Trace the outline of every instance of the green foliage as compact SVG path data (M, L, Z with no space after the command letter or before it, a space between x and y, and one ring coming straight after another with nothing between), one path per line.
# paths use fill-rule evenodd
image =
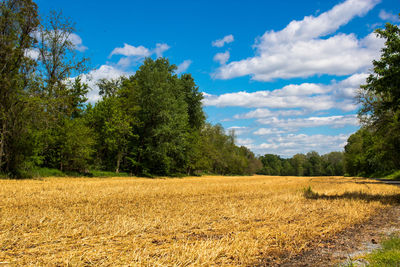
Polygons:
M44 168L35 168L32 172L33 177L39 178L44 177L63 177L67 175L58 169L47 168L43 167Z
M34 157L34 140L31 139L32 129L34 118L30 113L29 90L35 86L35 82L32 77L36 63L25 55L35 46L35 40L32 36L39 24L36 4L29 0L9 0L0 2L0 111L0 172L4 172L7 176L18 177L27 177L33 163L31 157Z
M320 156L317 152L313 151L306 154L297 154L288 159L281 158L280 156L272 154L268 154L259 157L263 167L256 173L267 175L299 176L340 176L344 174L344 156L343 152L333 152Z
M132 176L128 173L124 172L115 173L117 172L104 171L92 170L94 171L90 171L91 176L94 177L127 177Z
M396 171L387 175L383 177L378 177L381 178L392 180L400 180L400 170L398 171Z
M400 262L400 238L397 236L391 236L391 237L385 240L381 243L382 247L374 252L370 254L365 257L368 262L369 262L369 266L399 266Z
M400 169L400 58L400 30L397 25L387 23L384 29L379 29L376 31L378 35L385 40L385 47L383 48L380 60L373 61L374 66L373 71L367 79L367 84L363 85L359 92L358 99L362 106L359 112L360 119L363 124L362 128L354 134L349 137L348 142L345 148L345 162L346 172L350 175L373 176L382 176Z
M261 168L261 164L251 151L244 147L239 147L235 145L235 136L233 131L227 136L223 127L218 124L214 126L210 124L205 124L205 125L201 132L201 144L199 160L197 164L197 169L205 173L228 175L228 174L235 175L240 175L253 174Z

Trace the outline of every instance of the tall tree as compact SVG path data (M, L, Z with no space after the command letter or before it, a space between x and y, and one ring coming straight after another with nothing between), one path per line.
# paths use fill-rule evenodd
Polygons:
M136 165L135 172L138 174L149 174L168 175L179 172L185 172L188 141L188 106L185 100L186 96L183 89L182 84L178 78L174 73L176 69L176 65L170 65L168 60L164 58L154 60L147 58L134 76L131 76L127 85L129 103L139 108L136 113L139 124L135 127L135 131L140 138L132 149L136 151Z
M79 157L79 154L67 153L64 152L72 149L79 150L78 147L73 148L72 144L66 138L66 128L69 131L75 131L90 132L86 125L82 123L78 124L71 121L75 118L79 117L87 99L85 95L88 91L88 87L78 76L71 82L72 76L77 76L87 70L87 65L88 59L77 53L77 48L73 41L76 36L74 25L69 19L64 17L61 12L56 12L52 11L45 21L41 25L37 33L39 57L38 62L38 70L42 78L43 84L41 92L42 97L45 108L45 113L47 125L42 134L43 142L43 156L45 160L45 164L51 167L56 167L62 170L66 169L75 170L79 168L70 164L65 164L65 162L77 162L80 160L68 158L69 157ZM90 146L93 142L89 140L86 142L79 142L80 146L85 145ZM88 147L86 148L79 148L87 151L92 150ZM80 136L77 132L74 136Z
M8 0L0 2L0 125L0 172L8 172L16 176L18 171L28 154L32 152L32 148L27 146L26 139L29 132L26 125L29 121L27 115L29 115L28 108L29 87L33 85L33 74L35 63L28 55L33 51L35 40L32 36L37 29L39 23L36 4L30 0Z
M362 123L362 128L355 134L350 137L345 149L346 153L346 167L349 174L379 175L400 169L400 30L398 26L387 23L384 29L380 29L376 30L377 35L385 40L385 46L381 49L381 59L373 61L373 71L368 77L365 85L361 86L358 96L358 99L362 106L359 112L359 117Z

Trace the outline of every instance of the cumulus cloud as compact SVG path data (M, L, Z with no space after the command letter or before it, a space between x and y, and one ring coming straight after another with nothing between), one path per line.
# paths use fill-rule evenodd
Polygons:
M179 74L185 72L189 67L192 63L192 61L190 60L184 60L182 63L177 66L177 68L176 73Z
M253 107L285 108L306 108L312 110L320 110L329 109L334 106L334 100L330 97L326 95L322 95L320 94L331 89L325 88L321 85L305 83L300 85L289 85L282 88L271 91L258 91L250 93L243 91L235 93L229 93L217 96L213 95L205 95L203 102L205 106L217 106L221 107L228 106Z
M69 35L69 38L68 38L75 47L75 49L81 52L83 52L87 50L88 49L87 47L83 45L82 40L80 36L74 33L73 33Z
M230 35L228 35L222 38L223 39L216 40L212 42L212 46L217 47L222 47L226 44L230 43L234 41L234 37L231 33Z
M388 12L382 9L379 14L379 16L382 20L387 21L398 22L400 21L399 16L390 12Z
M263 81L269 81L276 78L308 77L317 74L346 75L365 70L371 65L371 61L379 56L379 48L383 46L383 41L372 34L362 39L358 39L354 34L344 34L340 33L326 38L355 17L364 15L377 4L378 0L348 0L337 5L330 10L321 14L317 17L309 16L300 21L292 21L281 31L267 31L255 44L256 52L255 56L221 66L214 75L215 78L228 79L241 76L250 75L254 80Z
M146 57L151 55L150 50L143 46L137 46L137 47L124 43L124 46L115 48L111 53L110 56L116 55L131 56L142 57Z
M224 64L229 60L230 56L230 55L229 51L227 51L223 53L218 53L214 56L213 60L217 62L220 62L218 63L222 65Z
M164 52L171 48L167 43L157 43L155 48L152 50L143 46L134 46L124 43L124 46L115 48L110 54L109 57L116 55L125 56L120 58L117 64L119 67L126 68L130 66L135 63L139 62L145 58L151 56L155 54L157 58L162 57Z
M347 111L353 110L357 107L354 101L355 93L361 84L365 83L365 80L368 75L364 73L359 73L351 76L340 82L333 81L329 84L325 85L323 84L305 83L297 85L293 84L288 85L280 89L276 89L271 91L258 91L249 93L244 91L219 95L204 94L203 104L206 106L216 106L221 107L232 106L252 108L266 108L289 109L301 108L313 111L324 110L328 110L334 108L338 108ZM255 111L247 116L255 117ZM257 115L266 111L264 110L258 110ZM240 118L239 114L236 118Z
M251 146L252 150L259 154L264 154L268 153L275 154L283 156L291 156L297 153L305 153L313 150L323 154L333 151L339 151L343 150L349 135L342 134L334 136L328 135L317 134L313 135L299 134L287 134L289 135L281 136L279 135L268 139L264 142L260 144L256 145L252 144Z
M258 119L258 122L262 124L269 125L280 128L289 129L296 129L300 128L311 127L328 126L334 128L339 128L348 125L358 126L359 124L358 120L356 115L339 115L337 116L315 117L288 119L280 119L276 117L262 119Z
M164 52L169 49L170 49L170 46L165 43L158 43L157 42L156 47L154 50L155 55L156 53L157 58L160 57L162 57Z
M285 133L288 132L280 129L274 128L261 128L259 129L252 134L259 135L276 135Z
M302 115L306 112L303 110L282 110L272 111L268 109L259 108L243 114L238 114L234 115L233 119L243 119L262 118L276 116L297 116Z

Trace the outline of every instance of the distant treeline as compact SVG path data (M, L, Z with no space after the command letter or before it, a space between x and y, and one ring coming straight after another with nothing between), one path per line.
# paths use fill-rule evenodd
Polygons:
M290 158L281 158L280 156L272 154L268 154L259 157L259 158L263 165L262 169L257 172L258 174L269 175L296 176L341 176L345 174L344 165L344 152L333 152L323 155L319 155L317 152L313 151L306 154L297 154Z

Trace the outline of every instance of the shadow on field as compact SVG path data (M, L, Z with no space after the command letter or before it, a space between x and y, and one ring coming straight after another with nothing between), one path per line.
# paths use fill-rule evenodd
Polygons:
M370 202L374 201L378 201L384 204L400 204L400 194L383 195L377 194L370 194L359 191L360 192L346 192L342 194L328 195L324 194L320 194L316 192L312 191L313 190L309 187L303 190L303 196L308 199L314 199L337 200L341 199L356 200L360 200Z

